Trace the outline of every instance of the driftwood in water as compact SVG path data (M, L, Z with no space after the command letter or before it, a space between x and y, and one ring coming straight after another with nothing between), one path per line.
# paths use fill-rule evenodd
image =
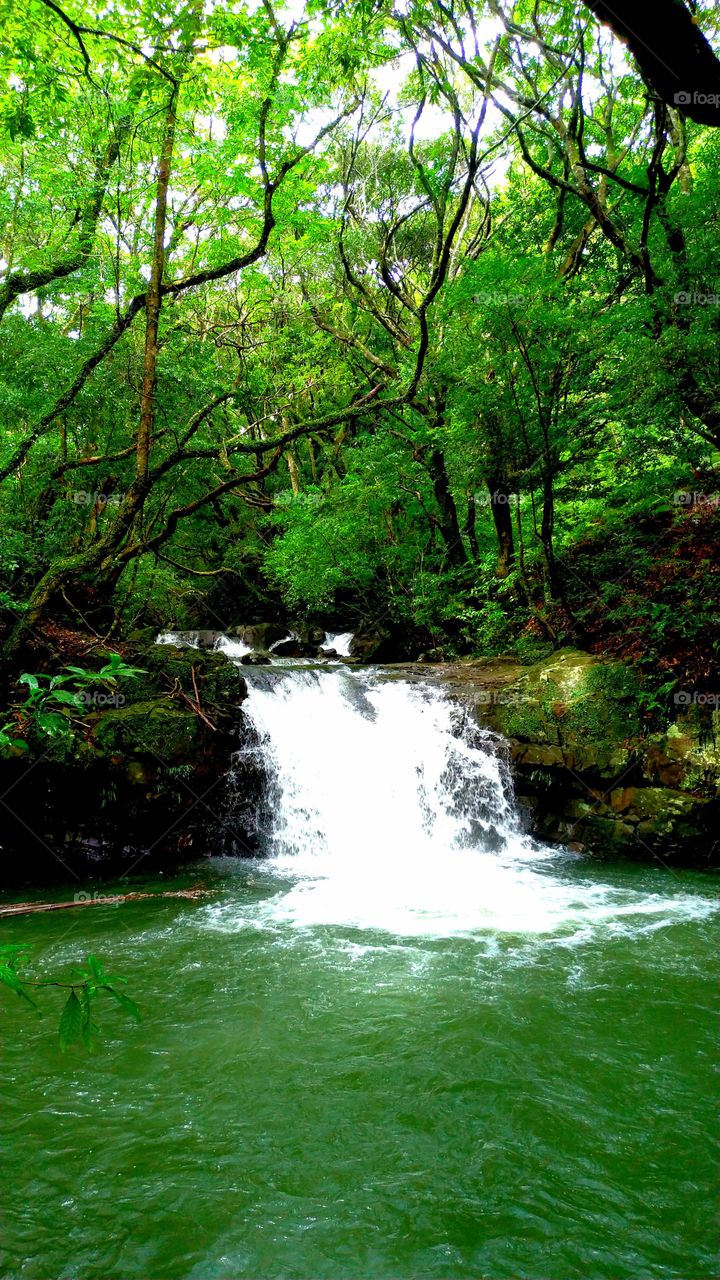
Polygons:
M122 894L91 894L79 892L72 901L33 903L14 903L0 906L0 918L9 916L101 905L118 905L124 902L165 898L177 898L193 900L208 896L215 891L211 890L195 887L182 890L151 892L130 892Z

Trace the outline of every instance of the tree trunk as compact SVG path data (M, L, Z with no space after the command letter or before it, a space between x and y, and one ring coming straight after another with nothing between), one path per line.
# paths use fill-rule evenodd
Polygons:
M487 481L492 514L498 545L497 577L501 580L508 576L514 564L515 554L511 507L511 492L506 482L498 478L492 478Z
M118 573L115 554L141 514L149 486L149 459L155 412L154 397L156 379L159 319L162 300L162 280L165 257L165 237L167 218L167 202L176 124L179 82L175 82L167 109L165 128L158 169L151 276L146 297L146 326L140 415L136 440L136 473L132 484L121 503L116 516L104 532L82 551L57 561L51 565L33 591L25 614L12 631L3 648L3 662L11 661L20 648L26 633L30 633L47 611L49 605L70 586L77 585L89 574L95 574L95 583L112 580Z
M469 493L467 497L467 502L466 517L464 531L470 547L472 556L474 560L478 560L479 556L479 548L477 540L476 525L476 502L474 494Z
M146 321L142 389L136 451L136 484L143 493L147 486L150 448L155 414L154 396L156 388L159 321L162 302L162 284L165 261L165 242L167 219L167 204L176 126L179 84L176 80L173 87L166 117L165 130L158 168L151 274L146 297Z
M547 582L551 599L555 601L562 599L554 551L554 492L553 477L550 471L546 470L543 479L543 501L541 525L541 540L547 568Z
M451 490L443 453L440 449L433 448L427 457L426 464L433 483L433 491L440 513L438 526L446 548L449 563L456 568L464 567L469 562L462 539L456 507Z
M287 460L292 492L296 498L300 495L299 471L297 461L294 453L291 449L287 455Z

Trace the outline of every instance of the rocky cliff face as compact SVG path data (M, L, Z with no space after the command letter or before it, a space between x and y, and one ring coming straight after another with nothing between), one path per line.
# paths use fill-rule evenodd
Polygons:
M0 791L3 795L2 884L150 871L210 852L238 852L246 842L245 834L228 815L236 797L227 797L232 756L239 744L240 706L248 691L239 669L218 653L153 645L126 649L126 654L145 674L124 684L113 705L103 704L85 717L70 740L37 743L29 756L0 760Z
M644 729L642 693L635 673L623 664L605 661L580 651L564 650L524 670L503 665L493 670L493 682L475 691L474 700L480 720L507 736L520 800L527 810L532 830L540 837L604 855L662 860L669 863L703 866L720 864L720 713L707 706L684 707L664 732L651 734Z

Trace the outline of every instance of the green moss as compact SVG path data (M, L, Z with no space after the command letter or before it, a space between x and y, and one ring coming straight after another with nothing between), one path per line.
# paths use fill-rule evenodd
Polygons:
M622 664L603 663L588 669L581 687L571 694L566 713L562 720L563 729L573 741L611 743L636 738L642 731L639 696L640 686L635 672Z
M201 723L193 712L177 710L154 700L103 713L98 719L94 729L93 741L104 755L149 755L164 760L186 757L198 743Z
M619 745L640 735L641 727L638 678L632 670L622 664L602 662L592 655L572 650L557 653L528 669L505 694L495 716L497 727L508 736L522 740L574 746L597 746L612 754Z
M692 796L666 787L661 788L647 787L638 790L633 806L634 810L643 820L652 821L659 831L672 830L677 822L696 817L704 808L703 802Z
M624 856L632 852L637 846L636 832L630 825L616 819L593 814L579 824L578 830L584 843L586 842L595 852L610 856Z
M122 691L129 702L135 703L159 696L170 697L180 689L194 700L196 685L202 707L214 711L229 712L246 697L247 686L238 668L221 653L162 645L135 647L132 652L132 664L144 669L145 674L123 683Z

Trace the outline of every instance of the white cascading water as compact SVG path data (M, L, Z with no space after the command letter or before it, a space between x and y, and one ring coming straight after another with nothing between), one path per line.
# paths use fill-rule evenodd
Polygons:
M169 631L160 633L156 639L155 644L182 647L200 648L200 633L196 631L178 632ZM225 653L230 659L237 659L251 652L251 646L241 640L223 634L219 636L212 647L217 651Z
M216 646L217 650L224 653L228 657L232 659L238 659L252 651L251 646L237 638L223 635L219 640Z
M344 632L342 633L326 633L323 645L323 649L332 650L340 657L350 657L350 647L354 634L353 632Z
M270 782L268 827L261 843L262 867L281 878L279 891L253 906L251 917L239 920L235 909L212 908L214 927L229 928L285 923L297 926L344 925L383 930L402 936L496 933L560 935L564 940L584 938L597 927L624 932L657 928L674 918L708 914L708 901L690 895L654 894L606 885L578 874L577 860L557 849L543 848L522 833L500 743L438 687L345 668L335 671L253 672L249 697L243 708L257 735L262 763Z
M179 632L168 631L162 632L156 637L155 643L159 645L167 645L179 647L199 647L199 634L197 631Z

